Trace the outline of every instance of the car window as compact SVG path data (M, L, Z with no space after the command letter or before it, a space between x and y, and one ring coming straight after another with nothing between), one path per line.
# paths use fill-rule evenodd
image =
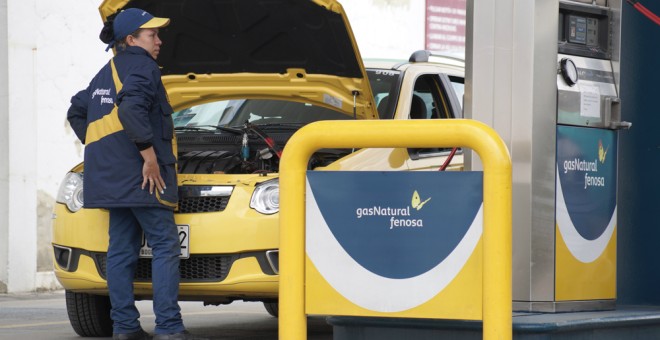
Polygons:
M453 87L460 104L461 108L463 108L464 94L465 90L464 89L464 78L461 77L451 76L449 78Z
M367 73L377 107L380 119L391 119L394 117L394 113L396 106L396 99L398 96L401 80L401 72L399 71L383 69L368 69Z
M415 82L409 117L411 119L446 119L457 118L452 108L449 94L444 87L439 75L435 74L425 74L419 76ZM416 159L428 157L437 156L443 153L449 152L452 148L408 148L411 159Z
M426 74L418 77L415 83L410 114L410 119L429 119L456 118L452 110L449 98L438 75L434 74ZM420 98L423 102L424 108L421 107Z

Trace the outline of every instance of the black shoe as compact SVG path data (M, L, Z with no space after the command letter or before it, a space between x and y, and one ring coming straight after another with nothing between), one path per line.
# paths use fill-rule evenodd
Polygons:
M141 329L140 330L135 332L129 333L113 333L113 340L151 340L152 338L148 333Z
M153 340L209 340L208 338L198 337L194 336L187 331L184 331L179 333L165 334L156 334L153 338Z

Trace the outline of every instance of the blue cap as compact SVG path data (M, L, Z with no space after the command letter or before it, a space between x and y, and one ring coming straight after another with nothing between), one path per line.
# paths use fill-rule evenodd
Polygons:
M146 11L136 8L129 8L118 13L113 22L114 41L110 43L106 49L106 51L114 46L117 41L120 41L130 34L141 28L159 28L167 26L171 19L155 17Z

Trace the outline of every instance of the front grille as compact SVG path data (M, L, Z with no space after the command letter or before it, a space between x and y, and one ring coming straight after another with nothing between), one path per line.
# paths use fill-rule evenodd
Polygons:
M179 201L178 213L190 213L209 212L213 212L224 211L229 201L229 197L210 196L208 197L181 197Z
M180 266L181 282L192 282L209 281L218 282L224 280L228 274L233 263L240 257L237 255L191 255L190 258L180 260ZM151 258L139 258L138 264L134 279L136 281L143 281L150 282L152 279ZM95 253L93 257L96 263L98 271L102 278L106 279L107 254L103 253Z

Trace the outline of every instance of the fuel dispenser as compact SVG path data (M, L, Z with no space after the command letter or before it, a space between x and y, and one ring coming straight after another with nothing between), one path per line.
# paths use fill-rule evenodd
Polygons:
M548 152L547 157L554 156L554 176L550 174L549 164L545 165L545 174L531 173L530 185L535 193L531 209L544 209L547 220L536 219L531 226L531 261L526 263L530 266L531 279L514 276L514 311L560 312L615 309L616 296L617 170L618 130L630 128L631 124L621 120L619 93L619 71L621 12L622 0L560 0L558 6L556 97L556 123L553 130L531 125L538 135L532 136L532 143L538 143L543 138L548 141L554 141L554 155ZM530 294L516 297L516 288L526 285ZM520 241L514 248L514 273L516 250L522 247ZM518 259L517 266L525 266L526 259Z
M578 1L560 2L559 10L557 100L556 196L555 267L555 302L566 303L574 302L570 309L613 309L616 296L616 239L617 217L617 130L630 127L631 123L622 121L618 95L619 91L618 72L621 1L602 1L585 4Z

